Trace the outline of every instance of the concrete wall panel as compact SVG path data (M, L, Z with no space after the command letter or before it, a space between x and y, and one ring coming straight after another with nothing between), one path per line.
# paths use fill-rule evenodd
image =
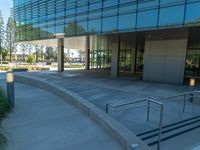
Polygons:
M87 37L85 36L81 36L79 37L75 37L65 38L64 43L65 48L73 49L84 50L85 50Z
M167 83L182 84L183 82L184 73L185 61L187 46L187 39L179 39L175 40L160 40L146 41L145 44L144 65L144 70L143 79L147 81L165 82Z

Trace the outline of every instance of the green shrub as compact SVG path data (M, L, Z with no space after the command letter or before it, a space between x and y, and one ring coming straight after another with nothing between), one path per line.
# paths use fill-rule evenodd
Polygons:
M0 66L0 70L5 71L10 71L11 69L11 67L9 66Z
M6 96L2 88L0 88L0 118L4 117L10 110L10 108L11 108Z
M3 132L1 128L0 130L0 150L6 150L7 144L7 139L3 134Z
M82 65L69 65L71 66L66 65L63 67L68 68L81 68L85 66Z
M34 62L34 56L33 55L29 55L27 61L26 62L30 64L33 64Z
M3 130L1 128L1 121L4 116L5 118L5 115L9 112L11 108L6 96L4 91L1 87L0 89L0 150L6 150L7 144L7 139L5 135L4 137Z

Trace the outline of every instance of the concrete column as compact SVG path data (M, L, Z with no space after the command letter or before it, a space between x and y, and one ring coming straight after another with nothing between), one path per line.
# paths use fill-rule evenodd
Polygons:
M111 77L118 77L119 73L119 58L120 42L120 35L113 35L112 40L112 52L111 67Z
M86 49L85 63L85 69L88 70L90 69L90 37L89 34L86 38L85 51Z
M58 72L63 72L64 70L64 38L58 38L58 54L57 58L58 68Z

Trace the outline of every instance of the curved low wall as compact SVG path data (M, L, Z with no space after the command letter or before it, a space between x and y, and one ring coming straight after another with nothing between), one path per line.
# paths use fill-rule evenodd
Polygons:
M150 147L148 146L129 130L123 126L118 122L110 116L105 113L87 100L72 92L66 89L43 80L36 78L28 76L22 75L17 74L16 76L15 74L15 81L17 82L26 84L34 86L43 89L52 93L60 97L68 102L72 104L80 110L86 115L97 123L102 127L118 142L126 149L124 150L150 150Z

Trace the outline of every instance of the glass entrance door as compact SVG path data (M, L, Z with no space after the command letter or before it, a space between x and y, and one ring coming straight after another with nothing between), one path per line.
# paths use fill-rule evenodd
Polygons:
M131 72L131 68L132 56L132 50L128 49L122 49L120 50L119 65L119 71L122 72Z
M97 69L110 70L111 64L111 50L94 50L90 52L90 69Z
M135 66L135 73L143 73L143 63L144 65L143 60L144 50L142 47L141 49L137 49L136 52L136 56L135 61L136 59Z

